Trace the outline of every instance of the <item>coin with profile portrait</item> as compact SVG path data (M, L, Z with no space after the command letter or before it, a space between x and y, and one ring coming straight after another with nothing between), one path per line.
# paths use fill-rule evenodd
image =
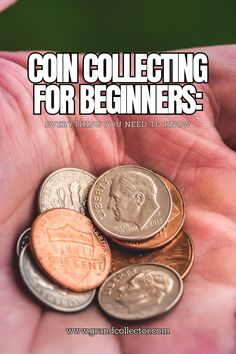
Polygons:
M135 240L140 241L150 238L159 232L166 224L171 213L172 207L172 201L170 192L165 183L157 174L145 168L133 165L124 165L108 170L97 179L90 190L88 198L88 207L90 216L98 228L100 229L108 236L122 240L133 241Z
M183 197L180 191L174 183L174 182L159 174L157 175L164 181L170 192L172 200L172 211L167 223L156 235L150 239L141 242L137 241L127 241L115 239L112 239L121 246L128 249L137 250L151 250L161 248L166 245L173 240L177 236L181 229L183 225L185 216L185 205Z
M99 290L98 296L98 300L101 307L107 314L115 318L123 320L143 320L166 313L170 310L177 304L181 297L183 292L183 284L182 280L176 271L169 267L160 264L150 263L143 263L126 267L119 270L108 277Z

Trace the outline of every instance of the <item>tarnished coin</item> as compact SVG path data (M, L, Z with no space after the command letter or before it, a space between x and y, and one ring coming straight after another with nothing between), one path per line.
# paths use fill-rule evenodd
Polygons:
M26 229L23 233L22 233L18 239L16 247L16 251L18 257L19 256L24 247L29 244L29 241L31 228Z
M127 165L114 168L101 175L94 183L89 193L88 202L89 213L95 224L107 235L122 240L137 240L141 241L150 238L162 229L167 222L171 212L172 207L171 196L169 191L164 182L153 172L147 169L137 166L133 166Z
M39 208L40 212L46 211L46 210L54 208L66 208L77 211L85 215L87 195L92 185L96 179L94 176L87 172L76 168L62 168L50 174L45 180L42 185L40 189L38 203Z
M75 211L67 209L51 209L41 214L37 217L32 225L30 243L31 249L38 263L51 279L65 288L75 291L84 291L93 289L100 285L105 280L109 273L111 268L111 256L109 246L104 238L95 232L91 221L85 216Z
M147 319L165 313L175 306L181 297L183 290L183 284L182 280L176 271L169 267L159 264L146 263L144 264L134 265L123 268L112 274L103 284L99 290L98 297L99 304L104 311L111 316L123 320L136 320Z
M182 230L176 238L165 246L161 248L154 250L149 251L137 250L133 251L119 247L113 242L110 245L111 252L112 256L112 273L126 266L150 262L154 262L169 266L177 271L183 279L188 274L192 266L194 258L194 253L193 244L191 238Z
M180 191L175 184L165 177L161 175L158 175L165 183L169 190L172 198L172 211L167 223L162 230L158 232L155 236L150 239L146 240L143 242L132 241L134 242L125 241L116 239L115 241L122 246L126 248L144 250L149 250L157 248L162 247L175 238L181 229L182 228L185 216L185 207L183 198Z
M52 308L60 311L67 312L73 312L81 310L88 306L92 301L94 297L96 290L93 290L85 292L77 293L61 288L53 283L42 274L37 267L31 256L29 246L25 246L25 248L21 251L19 259L19 264L20 272L24 281L26 285L33 294L42 302Z

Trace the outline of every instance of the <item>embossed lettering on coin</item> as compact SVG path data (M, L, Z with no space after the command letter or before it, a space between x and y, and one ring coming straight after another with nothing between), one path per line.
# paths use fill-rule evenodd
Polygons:
M162 229L167 222L170 214L172 205L170 193L165 184L156 174L149 170L138 166L119 166L106 172L98 178L92 187L89 194L88 203L89 211L91 216L98 227L109 236L125 240L143 240L149 238Z
M158 315L160 315L170 310L179 300L183 291L183 283L177 272L170 268L160 264L144 263L145 264L134 265L123 268L111 275L100 288L98 296L99 303L104 311L113 317L124 320L133 320L146 319Z
M175 184L162 175L158 175L166 184L171 194L172 200L172 211L167 223L160 232L159 232L153 237L147 240L140 242L135 241L131 242L115 239L114 241L123 247L132 249L147 250L151 250L157 248L162 247L175 238L178 233L183 225L185 214L185 210L183 197L178 189Z
M66 208L74 210L79 212L85 215L86 205L86 201L88 192L92 185L96 179L94 176L87 172L79 169L73 168L63 168L56 171L49 175L43 183L40 190L39 197L39 206L40 212L50 209L55 208Z
M73 312L81 310L89 305L92 301L94 297L96 290L93 290L85 292L77 293L61 288L52 282L48 279L40 272L32 258L30 253L29 246L25 246L25 248L21 251L19 261L19 266L22 277L25 283L31 292L41 301L50 307L57 310L65 312Z
M85 216L77 212L67 209L51 209L39 215L34 222L32 226L31 237L30 241L31 249L42 269L56 282L66 288L76 291L85 291L95 288L103 282L110 272L111 264L111 259L110 250L106 240L100 235L95 233L91 221Z
M126 266L150 262L154 262L169 266L176 270L180 275L182 279L187 275L191 268L193 263L194 255L193 245L190 237L182 230L174 240L163 247L158 249L149 251L149 252L141 250L130 250L119 247L113 242L110 245L112 257L112 273Z

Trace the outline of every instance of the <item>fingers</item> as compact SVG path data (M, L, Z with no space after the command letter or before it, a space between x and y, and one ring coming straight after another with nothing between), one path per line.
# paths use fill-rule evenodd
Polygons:
M221 46L203 49L208 54L209 60L210 75L209 78L209 87L212 94L209 98L215 106L215 125L225 143L230 147L234 149L236 148L236 106L235 102L236 82L236 68L235 64L236 60L236 45L229 45L225 46Z
M0 12L1 12L10 6L17 1L15 0L1 0L0 3Z
M213 110L214 120L213 118L214 124L224 142L233 149L236 149L236 118L235 120L236 112L235 98L236 86L236 68L235 64L236 60L236 45L226 45L222 46L211 47L191 49L191 51L203 51L209 56L209 84L202 87L206 91L204 92L205 106L210 106ZM28 53L1 53L1 57L4 57L21 65L26 67ZM12 0L3 0L0 5L0 11L3 4L15 2Z

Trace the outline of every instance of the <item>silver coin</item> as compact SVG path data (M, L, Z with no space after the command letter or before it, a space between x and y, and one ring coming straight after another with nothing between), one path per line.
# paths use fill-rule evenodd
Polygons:
M92 301L95 295L96 290L94 290L78 293L67 290L62 288L55 284L44 276L38 269L34 262L30 252L28 244L21 252L19 258L19 266L21 275L25 283L31 292L42 302L51 308L59 311L66 312L75 312L83 309L87 307Z
M108 277L99 290L98 296L98 300L101 307L106 313L115 318L123 320L141 320L164 314L174 307L181 298L183 291L183 284L182 280L176 271L169 267L160 264L150 263L145 263L128 266L117 271Z
M166 185L156 173L140 166L128 165L116 167L103 173L95 182L90 190L88 198L88 207L91 218L99 229L109 236L120 240L135 241L143 241L150 238L159 232L167 224L172 208L172 201L170 193Z
M90 189L96 179L94 176L87 172L76 168L62 168L51 173L45 180L42 185L40 189L38 201L38 205L40 212L55 208L65 208L77 211L85 215L86 210L86 206L87 196Z
M29 244L29 241L31 228L26 229L23 233L22 233L18 239L16 247L16 251L18 257L19 256L24 247Z

